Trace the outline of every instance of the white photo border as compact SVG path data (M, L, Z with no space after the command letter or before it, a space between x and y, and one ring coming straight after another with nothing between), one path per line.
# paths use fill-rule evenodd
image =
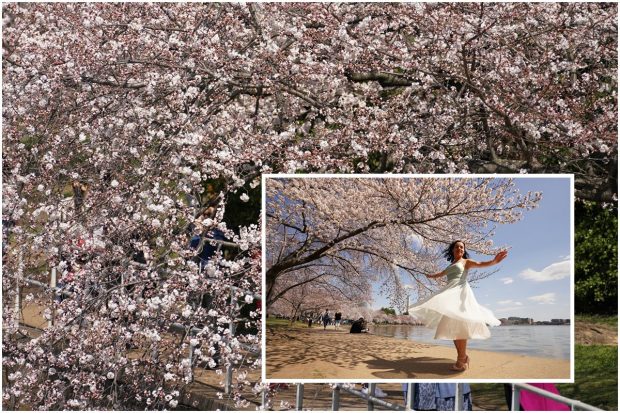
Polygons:
M397 383L503 383L574 383L574 351L575 347L574 336L575 325L574 302L574 204L575 200L574 189L574 174L375 174L304 173L300 174L281 173L283 174L261 174L261 239L262 256L261 295L262 299L261 318L262 337L261 350L261 379L264 384L292 383L297 384L313 383L318 384L340 384L349 383L353 384L372 383L378 384ZM543 179L569 179L570 205L570 275L569 279L570 289L570 313L571 317L570 334L570 354L569 358L570 368L570 378L530 379L479 379L473 378L461 379L457 378L409 379L378 379L362 378L340 379L305 379L301 378L275 379L266 377L266 296L266 221L265 217L266 209L266 179L284 179L286 178L304 178L308 179L339 178L345 179L364 178L400 179L415 178L455 178L470 179L482 178Z

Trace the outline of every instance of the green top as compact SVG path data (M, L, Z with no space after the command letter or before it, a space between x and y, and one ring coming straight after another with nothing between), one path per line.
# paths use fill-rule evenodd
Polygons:
M459 262L451 264L451 265L447 267L445 271L448 281L456 280L461 278L465 272L464 263L460 261Z

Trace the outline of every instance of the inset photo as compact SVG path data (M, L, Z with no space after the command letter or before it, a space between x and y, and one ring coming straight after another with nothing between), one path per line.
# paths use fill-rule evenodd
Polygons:
M571 382L573 378L573 176L567 175L263 175L263 247L264 355L263 380L270 382L402 382L406 380L464 382L542 382Z

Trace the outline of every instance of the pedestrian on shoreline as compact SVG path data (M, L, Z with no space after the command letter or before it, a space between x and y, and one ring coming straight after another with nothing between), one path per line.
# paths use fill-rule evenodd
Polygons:
M321 318L324 326L324 331L330 321L330 317L328 309L327 308L323 314L322 314Z
M340 325L342 316L341 312L336 312L335 314L334 321L335 329L338 329Z

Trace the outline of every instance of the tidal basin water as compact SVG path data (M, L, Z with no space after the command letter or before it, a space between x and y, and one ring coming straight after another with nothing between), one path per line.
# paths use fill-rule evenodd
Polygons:
M502 326L490 328L491 338L484 340L468 340L468 347L473 349L500 352L508 352L531 356L562 359L570 360L570 336L572 326L566 325L557 326L547 325L518 325L514 326ZM434 340L435 330L422 326L398 325L372 325L368 328L372 334L398 338L403 338L419 342L454 347L451 340Z

